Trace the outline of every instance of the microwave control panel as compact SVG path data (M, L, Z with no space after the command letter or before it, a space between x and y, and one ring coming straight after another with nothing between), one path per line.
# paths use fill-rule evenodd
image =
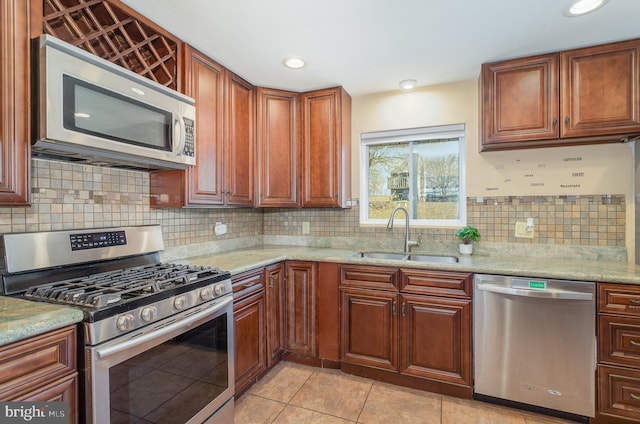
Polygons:
M182 153L185 155L193 157L195 154L195 134L194 121L188 118L184 118L185 128L185 144L184 149Z

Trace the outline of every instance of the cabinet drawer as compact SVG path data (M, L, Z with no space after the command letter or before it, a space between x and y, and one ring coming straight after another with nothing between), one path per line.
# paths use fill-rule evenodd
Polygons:
M460 273L410 269L401 269L401 292L421 294L440 295L471 298L472 274L468 273Z
M632 315L640 317L640 286L617 284L612 284L600 283L598 286L598 311Z
M232 290L235 303L259 291L264 289L264 273L262 268L258 270L255 270L232 277Z
M603 362L640 367L640 318L615 316L601 315L599 319L599 361Z
M0 399L16 399L23 393L32 391L36 386L43 385L63 376L76 372L76 331L75 326L66 328L11 344L0 348Z
M634 370L600 365L598 368L598 410L600 414L630 419L636 421L640 421L640 370Z
M398 288L398 269L385 267L371 266L342 266L340 273L340 284L349 286L394 290Z

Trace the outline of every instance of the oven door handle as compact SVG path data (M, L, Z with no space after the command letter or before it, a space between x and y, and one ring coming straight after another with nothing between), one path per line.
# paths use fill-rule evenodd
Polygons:
M188 316L183 319L171 323L161 328L116 344L115 345L97 349L96 352L98 358L103 359L126 350L131 349L137 346L184 328L189 327L212 314L222 309L234 300L231 296L226 296L223 300L201 311Z

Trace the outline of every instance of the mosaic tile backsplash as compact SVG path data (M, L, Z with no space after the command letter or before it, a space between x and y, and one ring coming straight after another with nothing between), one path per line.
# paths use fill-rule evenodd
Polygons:
M92 228L149 224L161 224L166 247L249 238L254 245L277 242L279 237L299 237L304 240L335 238L341 241L358 240L401 242L403 229L399 227L390 232L384 227L359 227L359 206L348 209L209 209L153 209L149 207L149 178L147 173L81 165L71 163L32 159L32 187L33 206L29 208L0 208L0 233ZM594 195L590 196L515 196L467 198L468 224L479 228L483 243L514 243L521 245L612 247L623 249L625 245L625 195ZM419 229L412 229L411 238L452 244L457 241L452 228ZM530 217L535 219L534 239L514 238L515 223ZM214 234L214 226L217 221L227 224L228 233L219 237ZM309 222L309 234L302 234L302 222Z
M62 162L32 159L32 208L0 208L0 233L60 230L156 224L162 225L164 242L166 247L245 237L253 237L263 235L262 211L251 209L153 209L149 207L149 177L147 172L131 171ZM214 226L217 221L227 224L229 233L221 236L214 235Z

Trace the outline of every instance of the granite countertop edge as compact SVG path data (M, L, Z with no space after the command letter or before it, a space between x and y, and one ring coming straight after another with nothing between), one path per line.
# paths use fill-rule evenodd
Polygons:
M364 258L356 257L356 250L345 249L302 247L298 246L267 246L231 251L222 253L218 252L207 255L191 256L177 260L194 265L213 266L230 271L233 276L286 260L296 260L340 263L345 264L385 266L403 268L412 268L447 271L560 279L640 285L640 266L623 262L594 260L514 257L478 256L455 255L460 259L457 263L436 263Z

